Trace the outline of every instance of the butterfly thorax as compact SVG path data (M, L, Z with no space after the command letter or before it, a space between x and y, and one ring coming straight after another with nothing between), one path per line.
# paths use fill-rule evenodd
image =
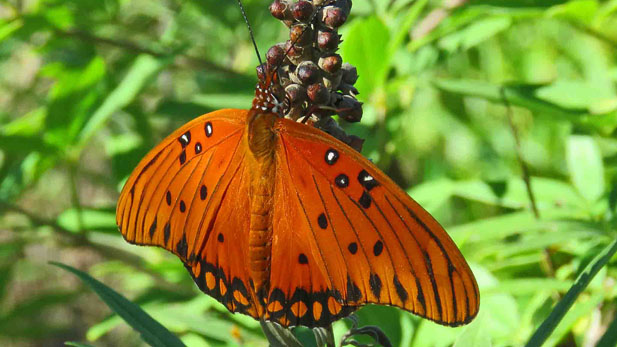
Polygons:
M273 113L263 113L252 108L248 113L246 139L250 150L247 154L248 174L251 182L249 192L251 213L249 231L249 267L254 293L262 298L268 291L268 283L270 276L270 267L272 236L273 198L276 167L275 156L276 138L273 128L277 115Z

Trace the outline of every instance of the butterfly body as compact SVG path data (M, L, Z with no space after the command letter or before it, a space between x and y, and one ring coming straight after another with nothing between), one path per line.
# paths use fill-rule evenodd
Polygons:
M278 111L282 106L261 82L251 110L226 109L204 115L186 124L164 140L143 159L128 180L118 201L117 222L126 241L138 244L159 246L171 251L181 259L201 290L218 300L230 310L284 325L326 326L368 303L396 306L443 324L454 326L467 323L477 314L479 307L479 292L474 276L456 246L436 220L367 159L347 145L312 126L282 118Z

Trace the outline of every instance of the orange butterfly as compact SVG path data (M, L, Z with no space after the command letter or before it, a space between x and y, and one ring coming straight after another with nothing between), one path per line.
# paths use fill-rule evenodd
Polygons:
M397 306L438 323L453 326L469 323L479 310L479 291L473 274L457 247L437 221L373 164L347 145L314 127L283 118L278 114L281 105L270 91L268 83L261 81L257 86L256 97L250 110L226 109L203 115L177 130L156 147L141 161L124 186L117 207L117 222L125 240L140 245L155 245L171 251L181 259L201 290L215 298L232 311L289 326L323 327L369 303Z

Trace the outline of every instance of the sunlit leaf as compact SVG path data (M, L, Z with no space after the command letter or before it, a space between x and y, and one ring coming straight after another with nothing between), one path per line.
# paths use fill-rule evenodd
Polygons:
M153 346L185 346L176 336L172 334L163 326L152 318L138 306L134 304L110 288L85 273L66 265L58 263L51 263L54 265L64 269L74 274L78 277L93 290L106 304L126 321L130 325L140 333L145 342Z
M604 168L600 151L596 143L591 137L574 135L568 139L566 151L566 157L571 179L580 194L589 201L592 202L599 198L604 193Z

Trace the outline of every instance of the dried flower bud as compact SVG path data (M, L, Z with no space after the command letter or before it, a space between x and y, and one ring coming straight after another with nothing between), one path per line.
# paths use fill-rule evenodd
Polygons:
M314 11L314 7L313 4L307 1L300 0L300 1L292 5L291 10L293 17L298 21L306 21L310 19Z
M261 64L263 65L258 65L256 68L256 72L259 80L262 81L266 79L266 68L265 64Z
M305 24L294 24L290 29L290 41L295 43L295 45L304 47L312 42L312 29Z
M317 35L317 45L321 51L333 51L337 49L340 40L339 36L336 32L328 31L319 31Z
M338 90L342 92L344 94L355 96L359 94L359 92L353 85L345 83L341 81L341 82L338 87Z
M318 81L320 75L320 71L318 66L314 62L310 61L305 61L300 63L296 69L296 74L300 82L306 85L312 84Z
M338 90L341 82L342 77L342 73L340 70L336 73L332 74L328 74L328 75L323 77L323 82L326 87L331 91L335 91Z
M278 66L282 63L285 56L285 52L284 52L283 48L278 45L274 45L267 51L266 56L266 60L269 66L273 66L274 67Z
M334 55L327 56L320 58L318 63L320 68L321 68L325 71L331 74L335 73L339 71L342 65L342 60L341 56L337 54L332 54Z
M276 18L280 20L290 20L292 17L289 7L286 1L276 0L270 5L269 9L272 15Z
M340 27L347 19L347 14L342 8L332 6L328 6L323 9L322 20L326 27L333 29Z
M302 47L296 45L292 45L291 41L287 40L285 47L285 52L289 58L296 58L301 56L303 51Z
M342 81L347 84L351 85L355 84L358 78L357 69L352 65L348 63L344 63L341 68L343 72L343 74Z
M360 152L362 151L363 144L365 140L357 136L353 135L349 135L348 139L345 142L351 147L357 151Z
M307 94L312 103L316 105L325 105L329 103L330 99L330 93L328 89L321 83L316 83L310 85L307 89Z
M337 105L337 112L339 116L349 122L358 122L361 120L363 112L362 109L362 103L357 100L351 96L347 95L343 95L342 99Z
M286 96L291 106L299 105L306 101L307 96L306 89L302 86L298 84L291 84L285 88Z

